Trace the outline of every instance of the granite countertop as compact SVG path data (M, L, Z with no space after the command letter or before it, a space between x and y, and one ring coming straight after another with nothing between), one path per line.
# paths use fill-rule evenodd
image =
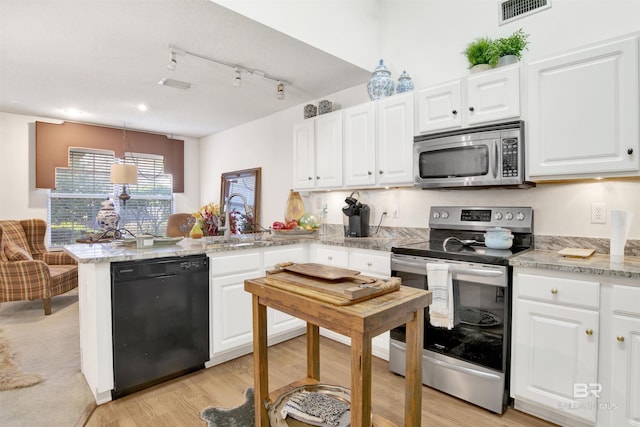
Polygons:
M316 235L284 236L270 236L266 238L255 239L251 237L242 239L231 239L224 241L210 241L202 239L197 240L186 238L174 244L155 245L149 248L139 249L134 245L124 245L120 242L84 244L76 244L64 246L64 251L70 255L79 263L94 263L115 262L175 256L183 256L207 253L224 252L289 245L304 243L316 243L337 246L390 252L392 247L397 245L411 243L424 240L404 237L388 237L346 238L338 234Z
M608 254L595 254L587 258L567 257L560 255L557 251L541 250L532 250L513 257L509 260L511 266L534 268L595 275L636 280L640 286L640 257L636 256L625 256L623 262L619 263L612 262Z

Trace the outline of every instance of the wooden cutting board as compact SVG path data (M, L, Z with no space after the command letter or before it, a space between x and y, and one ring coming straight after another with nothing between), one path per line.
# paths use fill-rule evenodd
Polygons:
M314 263L303 263L297 264L289 262L276 265L276 268L280 268L288 271L297 273L308 276L330 280L334 280L350 278L359 275L359 271L325 265Z
M391 278L387 280L361 276L332 280L309 276L294 272L278 269L267 272L265 283L272 286L337 305L348 305L363 301L399 289L400 283L400 278Z

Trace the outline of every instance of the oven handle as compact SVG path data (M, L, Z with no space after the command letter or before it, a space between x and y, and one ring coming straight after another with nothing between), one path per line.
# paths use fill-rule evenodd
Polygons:
M504 275L503 271L495 270L490 270L467 268L462 268L450 267L449 270L452 274L465 274L474 276L485 277L500 277ZM402 260L395 259L391 262L397 265L401 265L417 269L422 269L426 275L426 264L419 262L413 262Z
M430 362L445 368L457 371L475 376L483 377L484 378L498 381L502 379L500 376L493 374L487 373L473 369L444 362L431 358L430 357Z

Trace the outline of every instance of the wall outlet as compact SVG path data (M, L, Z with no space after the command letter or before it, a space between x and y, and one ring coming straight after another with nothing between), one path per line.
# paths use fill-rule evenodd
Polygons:
M607 224L607 208L606 204L602 203L593 203L591 206L591 224Z
M391 208L391 212L389 212L391 218L398 219L399 217L399 205L393 205Z

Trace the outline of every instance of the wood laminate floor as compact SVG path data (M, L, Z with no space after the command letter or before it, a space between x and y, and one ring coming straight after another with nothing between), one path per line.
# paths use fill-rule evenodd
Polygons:
M253 385L253 366L252 353L240 358L169 381L97 407L86 423L88 427L141 427L145 426L172 427L207 426L199 417L200 412L208 406L225 407L234 407L244 402L243 391ZM522 427L546 427L554 425L510 408L500 416L423 385L422 426L447 427L456 426L493 427L497 426ZM374 357L372 388L373 411L385 417L398 425L403 425L404 391L404 378L390 372L386 361ZM274 390L306 375L306 337L302 336L269 348L269 389ZM349 347L321 336L321 382L350 387Z

